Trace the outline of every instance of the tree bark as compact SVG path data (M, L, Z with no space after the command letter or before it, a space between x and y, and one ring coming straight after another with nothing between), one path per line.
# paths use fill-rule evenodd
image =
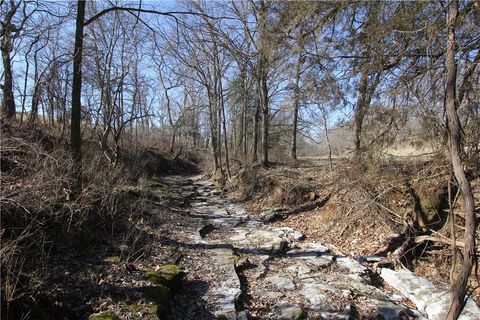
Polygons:
M259 90L260 92L260 81L257 81L257 94L258 92L257 98L254 117L254 124L253 139L252 156L253 154L252 161L255 162L258 160L258 146L260 126L259 122L260 120L260 108L261 110L259 98L260 96Z
M464 306L469 276L470 276L475 254L475 215L473 194L465 173L463 163L461 157L461 128L456 106L456 73L455 50L455 28L458 11L458 4L457 0L452 0L449 5L447 17L448 36L447 39L446 64L446 81L445 104L448 127L450 154L453 171L458 184L464 199L465 221L465 228L464 241L465 245L463 253L463 265L453 287L452 301L447 316L447 320L452 320L458 318Z
M247 120L248 101L249 99L248 87L247 76L247 71L245 66L244 76L243 81L244 81L243 85L244 89L243 105L242 120L242 124L243 130L242 128L243 139L242 137L243 145L243 164L246 165L247 159L247 127L248 129Z
M13 91L13 77L11 65L11 58L10 54L12 50L12 43L11 34L13 26L9 20L12 18L16 10L12 9L12 11L7 15L10 17L4 27L1 43L1 50L4 73L3 97L2 108L2 117L8 121L14 119L15 115L16 109Z
M259 60L258 65L259 95L258 99L262 114L262 163L264 167L268 166L269 158L269 104L267 80L268 72L268 58L267 53L269 44L267 40L267 9L265 1L261 1L260 6L258 26L260 34L259 37Z
M84 35L83 34L85 10L85 0L78 0L77 7L76 27L75 36L75 46L73 62L73 72L72 95L71 126L71 147L74 166L73 171L74 185L73 189L74 193L80 192L82 187L82 163L81 140L81 101L82 79L81 65L82 63L83 39Z
M361 139L363 128L363 122L365 115L365 111L366 107L365 104L368 82L368 74L369 72L367 63L365 64L362 69L359 85L358 92L358 97L356 106L355 111L355 151L358 153L361 147Z
M264 167L268 166L269 160L269 108L267 80L266 74L262 75L261 85L260 96L262 108L263 131L262 132L262 163Z
M327 119L326 112L325 110L322 110L322 115L324 127L324 132L327 145L328 149L328 155L329 167L330 171L333 171L332 152L332 150L329 138L328 129Z
M303 48L303 42L301 39L298 44L298 51L299 49L298 57L295 74L294 100L293 128L292 135L292 144L291 155L292 159L297 160L297 140L298 120L298 116L300 105L300 80L301 70L303 62L302 56Z

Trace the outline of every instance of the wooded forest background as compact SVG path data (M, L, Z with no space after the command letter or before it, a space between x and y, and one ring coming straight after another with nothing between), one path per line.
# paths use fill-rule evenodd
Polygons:
M465 200L466 226L464 274L457 284L458 299L451 309L451 319L458 315L475 254L475 207L468 180L476 176L480 157L480 93L478 64L480 59L480 5L478 1L415 1L411 2L317 1L133 1L61 1L1 0L2 104L2 132L46 132L62 142L71 155L62 158L66 167L57 169L68 174L57 196L80 200L97 174L108 175L92 164L109 163L101 170L112 171L129 163L131 153L136 160L149 148L155 147L170 159L206 157L204 164L225 182L240 168L259 162L265 167L278 162L288 162L303 156L328 158L332 170L335 158L350 158L367 165L393 154L404 156L426 153L452 162L452 171ZM12 195L3 190L2 220L9 204L21 206L11 201ZM2 158L2 172L15 165ZM69 226L81 223L70 217ZM83 201L73 212L82 212ZM4 155L12 151L5 147Z

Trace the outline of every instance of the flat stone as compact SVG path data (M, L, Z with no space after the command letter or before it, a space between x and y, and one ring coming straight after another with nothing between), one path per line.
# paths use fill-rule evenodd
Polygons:
M264 280L270 283L276 288L280 290L289 291L291 291L295 289L295 285L291 278L287 276L283 275L283 276L276 275L274 276L268 277Z
M278 232L267 230L257 229L253 229L246 234L246 238L249 240L259 248L269 251L276 252L282 251L286 246L287 242Z
M404 306L401 304L398 305L390 301L386 300L375 300L373 301L372 301L376 308L379 313L382 314L384 320L393 320L402 319L402 316L406 316L409 314L409 310Z
M386 283L393 287L410 300L416 305L419 311L426 313L430 320L440 320L445 318L449 308L451 300L451 293L446 290L441 290L425 278L418 277L408 270L395 271L387 268L382 268L380 274ZM472 320L479 319L480 309L473 299L469 298L459 318L461 320Z
M309 276L311 270L307 265L299 263L297 263L286 268L287 271L292 273L294 274L301 279Z
M243 208L235 204L231 204L231 203L226 205L227 211L232 215L246 217L247 213L246 209Z
M350 310L350 306L346 306L348 307L342 312L321 312L321 319L328 320L349 320L351 319Z
M234 217L220 217L218 218L213 218L209 220L214 225L218 227L226 226L229 227L235 227L242 223L242 218Z
M387 295L379 289L373 286L367 284L363 281L352 279L348 275L338 276L336 281L329 282L330 285L336 288L343 290L348 290L355 293L356 295L360 295L372 300L386 300L398 303L402 301L401 297L394 295Z
M331 295L331 293L336 291L336 289L324 284L316 282L306 283L305 282L301 292L303 295L310 303L315 308L323 308L329 304L329 298Z
M243 226L246 228L251 228L249 229L261 227L265 225L260 221L254 220L247 220L244 224Z
M288 251L287 251L286 255L289 256L314 256L323 255L329 253L329 249L323 245L319 243L305 243L299 242L301 243L296 243L294 248Z
M236 300L241 293L241 289L235 289L231 288L221 289L217 288L214 290L209 291L205 296L210 300L213 300L213 313L218 317L222 317L225 319L237 320L235 305Z
M336 264L341 268L346 269L350 272L349 273L353 275L352 279L357 280L364 281L368 283L372 282L368 274L368 269L357 261L351 258L347 257L337 257L336 260Z
M258 260L251 263L256 265L256 271L253 275L254 278L257 279L264 276L266 273L267 269L265 265L266 262L272 258L271 256L267 255L263 255L259 257L258 256Z
M213 313L217 316L222 316L228 319L236 319L236 314L235 303L241 293L240 281L235 269L235 257L231 249L221 248L212 250L212 262L215 266L217 277L216 286L209 287L208 291L204 294L206 299L212 305Z
M278 312L279 310L279 315L277 319L285 320L300 319L301 315L305 314L306 315L303 310L300 306L283 301L277 304Z
M296 261L304 261L303 264L308 264L311 268L315 268L317 269L327 267L333 264L334 260L334 256L320 256L316 257L306 256L302 256L293 258L292 259Z

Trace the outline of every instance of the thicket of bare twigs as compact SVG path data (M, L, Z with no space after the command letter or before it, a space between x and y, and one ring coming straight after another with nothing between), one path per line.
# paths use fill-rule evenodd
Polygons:
M166 159L151 149L143 148L134 152L125 150L122 161L117 167L112 166L93 143L86 142L84 150L83 185L81 193L74 196L71 190L72 183L71 178L72 161L66 141L50 133L45 129L40 129L3 125L1 129L0 149L1 153L0 197L1 223L1 275L2 319L12 304L34 303L36 287L42 284L42 276L48 269L49 256L73 250L87 250L99 245L122 246L129 248L128 256L138 254L139 232L135 232L136 224L141 218L147 202L152 200L152 195L145 193L139 185L147 181L141 176L184 171L191 172L194 168L190 162L178 159L172 160Z

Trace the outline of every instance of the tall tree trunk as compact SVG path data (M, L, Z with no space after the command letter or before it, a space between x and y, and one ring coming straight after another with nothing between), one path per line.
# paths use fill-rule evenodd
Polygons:
M262 86L260 92L260 96L262 108L263 131L262 132L262 162L263 166L268 166L269 160L269 117L268 92L266 74L262 78L261 82Z
M32 97L31 104L31 109L30 124L34 124L37 120L39 109L38 111L39 101L39 97L40 83L38 75L38 54L37 56L38 51L35 51L34 56L34 81Z
M218 151L216 135L216 122L215 120L216 114L213 107L214 99L210 91L210 89L207 85L206 87L208 98L208 106L210 122L210 126L211 144L214 157L214 173L216 173L219 168L219 162ZM207 141L207 149L208 147L208 139Z
M268 71L268 64L267 47L271 45L267 40L267 9L265 1L260 2L259 22L260 42L258 70L259 82L259 103L261 107L263 124L262 129L262 162L263 166L268 166L269 158L268 159L269 151L269 102L267 81Z
M3 97L2 108L2 117L8 121L14 119L15 115L16 109L13 90L13 77L11 65L11 58L10 54L12 50L11 30L13 26L10 22L6 22L8 23L4 27L4 31L2 36L1 45L1 50L4 73Z
M74 161L73 176L75 182L73 190L76 193L80 192L82 187L82 163L81 140L81 101L82 79L81 65L82 63L84 16L85 16L85 0L78 0L77 7L77 12L75 38L75 46L73 64L72 102L71 119L71 145L73 161Z
M355 152L359 153L361 146L361 140L363 128L363 123L366 111L366 99L368 83L368 78L369 68L367 63L365 63L362 69L358 90L358 97L356 106L354 119L355 123L355 135L354 139L355 147Z
M246 67L245 66L244 76L244 80L243 78L244 84L244 92L243 103L242 124L243 129L242 127L243 139L242 137L243 145L243 163L245 167L247 160L247 127L248 129L247 122L248 98L248 87Z
M370 68L368 63L363 66L358 92L359 90L359 95L355 111L355 150L358 156L360 152L362 147L361 142L363 133L363 129L364 119L368 112L373 96L378 85L380 81L381 71L376 71L374 74L374 79L369 83Z
M230 171L229 156L229 152L227 136L226 123L225 109L223 95L221 91L220 92L220 98L222 114L222 121L223 133L225 148L225 152L226 170L227 178L230 178L231 174ZM221 85L220 83L220 87L221 89ZM221 79L220 82L221 84Z
M297 138L298 122L298 118L300 103L300 78L302 65L303 58L302 60L303 45L301 39L298 43L298 58L295 73L294 101L293 125L292 138L292 143L291 156L293 160L297 159Z
M260 90L260 81L257 81L257 87L258 93L255 110L254 116L254 120L253 141L252 152L253 158L252 156L252 161L255 162L258 160L258 145L260 129L260 108L261 110L259 98L260 94L259 92Z
M225 161L226 175L228 179L230 176L229 153L226 125L226 121L224 99L223 94L222 73L222 69L220 64L219 53L216 41L215 40L213 44L214 56L214 74L216 82L216 87L218 113L219 124L218 137L219 145L221 145L222 133L223 129L223 134L225 154ZM213 39L216 40L216 38L212 31ZM223 169L222 171L222 177L223 175Z
M446 112L449 134L449 141L451 161L454 174L464 199L465 225L463 263L462 267L453 287L453 292L452 301L447 316L448 320L457 319L464 307L468 281L473 264L475 253L475 220L474 201L471 187L465 173L463 163L461 157L461 128L456 106L456 74L455 51L455 26L458 13L458 4L457 0L452 0L450 3L447 16L448 36L447 41L446 66L446 90L445 94Z

